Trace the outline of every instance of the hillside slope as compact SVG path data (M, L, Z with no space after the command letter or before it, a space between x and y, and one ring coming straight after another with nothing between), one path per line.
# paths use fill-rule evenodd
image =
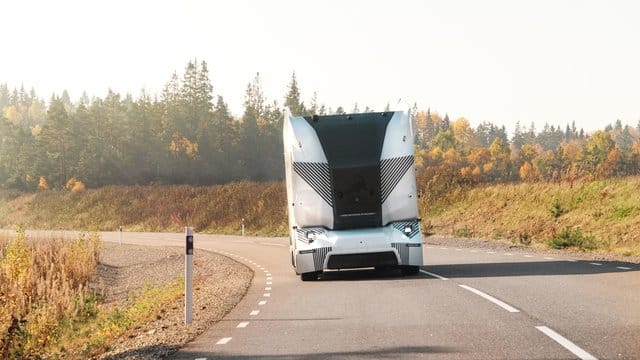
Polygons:
M423 221L432 226L431 232L467 237L478 237L494 239L506 239L516 243L538 246L565 247L616 253L625 256L640 256L640 235L637 230L640 225L640 177L625 178L587 182L561 183L534 183L504 184L456 190L438 199L432 204L423 207Z
M564 183L535 183L503 184L454 190L441 197L424 196L419 200L424 232L463 237L475 237L489 239L501 239L532 246L564 248L570 247L588 251L601 251L626 256L640 256L640 235L637 231L640 226L640 176L601 181ZM163 186L111 186L75 194L65 191L44 191L32 194L0 193L0 227L6 228L21 224L28 228L114 230L121 226L128 231L180 231L180 226L172 217L172 213L199 232L239 234L243 217L249 235L286 236L285 184L279 182L265 183L238 182L224 185L201 187L183 185Z
M242 220L244 217L247 234L254 235L283 235L286 231L286 223L285 192L283 183L261 183L237 182L225 185L202 187L183 185L161 186L112 186L96 189L89 189L80 193L71 193L67 191L45 191L29 194L0 193L0 227L7 228L20 224L27 228L36 229L84 229L106 231L115 231L122 225L125 231L181 231L181 226L174 219L174 215L186 225L193 226L197 232L240 234Z

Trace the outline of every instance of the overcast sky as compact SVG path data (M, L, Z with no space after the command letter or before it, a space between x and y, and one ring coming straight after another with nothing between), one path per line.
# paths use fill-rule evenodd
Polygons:
M206 60L216 95L223 95L235 114L241 114L244 88L259 71L267 98L281 103L293 70L297 75L302 94L307 103L316 90L320 102L334 108L340 105L350 111L356 101L362 110L367 105L381 110L387 102L396 102L398 98L448 114L453 118L464 116L474 125L486 120L512 128L517 120L524 124L535 122L539 130L545 122L563 125L574 120L587 130L599 129L618 119L635 126L640 118L640 1L236 1L66 1L37 1L9 0L0 2L0 82L13 87L33 87L45 100L66 88L75 101L85 89L89 94L104 97L108 88L137 96L142 88L157 94L174 71L181 73L189 59Z

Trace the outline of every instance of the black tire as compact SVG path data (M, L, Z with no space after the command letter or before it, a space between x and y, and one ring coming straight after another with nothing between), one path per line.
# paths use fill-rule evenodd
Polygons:
M318 276L318 272L309 272L305 273L301 273L300 276L302 281L313 281L317 280Z
M419 273L420 267L418 266L402 266L401 269L402 274L405 275L415 275Z

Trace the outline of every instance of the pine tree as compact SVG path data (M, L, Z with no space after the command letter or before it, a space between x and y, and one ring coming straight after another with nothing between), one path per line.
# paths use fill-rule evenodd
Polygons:
M309 110L309 114L313 115L318 113L318 107L317 92L314 91L313 95L311 99L311 102Z
M615 125L614 129L618 131L621 131L623 127L622 123L620 119L617 119L615 123Z
M265 99L263 95L259 73L257 73L252 83L248 84L245 93L245 108L240 129L240 156L242 167L243 177L253 180L259 180L261 170L260 161L258 157L262 152L259 136L259 132L258 121L264 117L265 107Z
M445 113L445 117L442 120L441 125L439 130L442 131L446 131L450 129L450 121L447 113Z
M42 137L45 143L45 148L48 149L49 158L58 163L58 186L64 186L67 181L67 174L66 153L69 145L70 129L70 125L69 116L65 108L65 102L60 98L56 97L51 100L49 109L47 113L47 121L42 133Z
M290 83L288 87L288 91L285 97L284 105L290 110L293 115L306 115L306 110L304 104L301 100L301 96L297 81L295 72L294 72Z

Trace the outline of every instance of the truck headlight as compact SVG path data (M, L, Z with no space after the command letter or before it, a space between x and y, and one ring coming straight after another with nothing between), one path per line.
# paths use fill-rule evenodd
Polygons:
M406 227L405 225L404 232L405 234L409 234L414 231L413 230L413 229L411 225L407 225Z
M306 236L309 241L309 242L313 242L316 238L317 234L314 232L308 231L306 234Z

